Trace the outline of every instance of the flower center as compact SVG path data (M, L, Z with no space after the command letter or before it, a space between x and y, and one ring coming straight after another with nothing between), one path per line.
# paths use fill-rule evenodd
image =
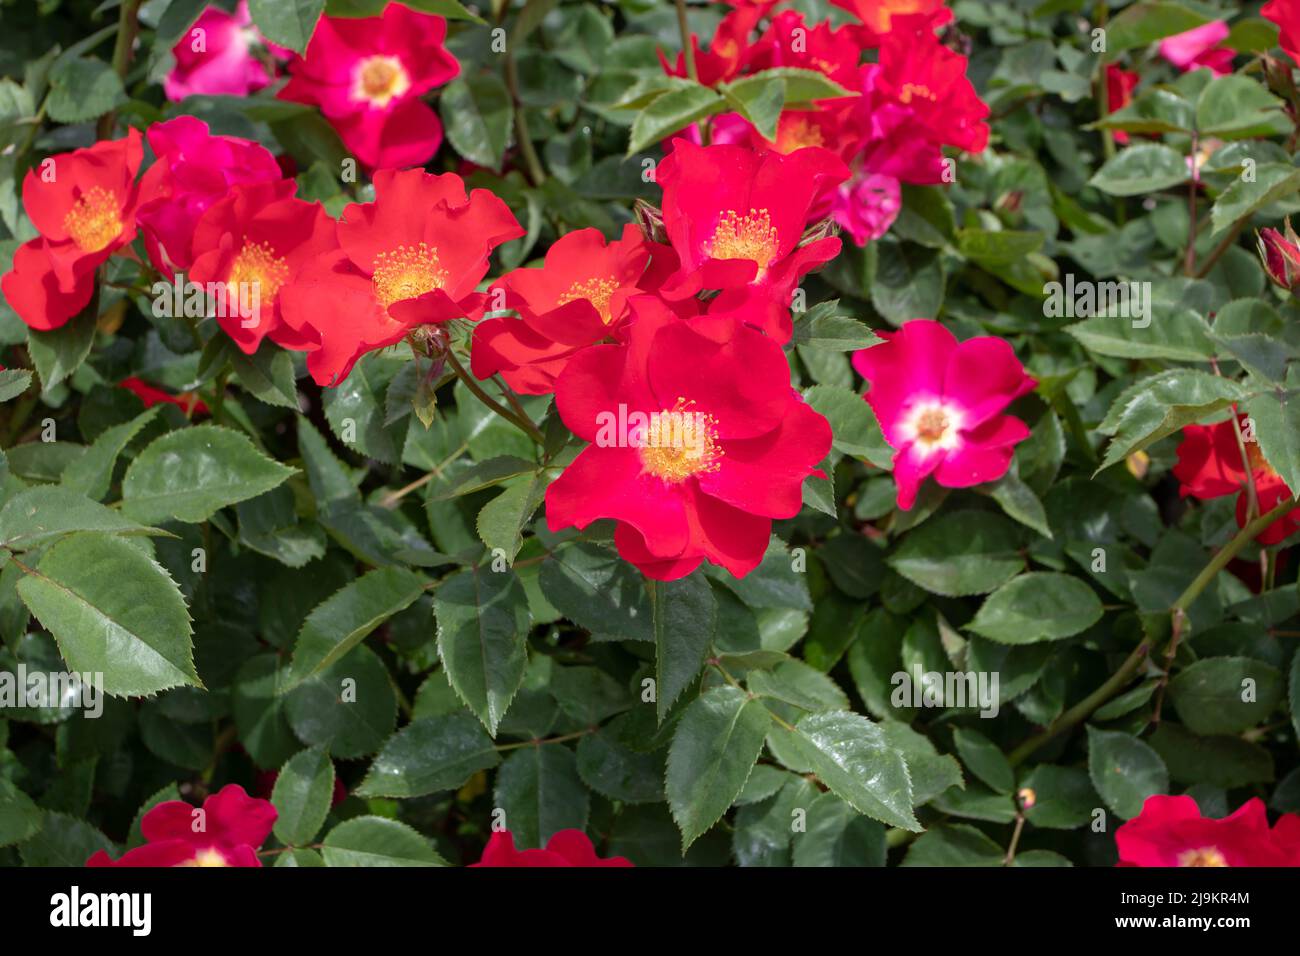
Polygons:
M768 210L751 208L747 214L741 214L733 210L724 211L720 217L714 233L707 246L707 254L716 259L748 259L757 263L761 275L778 253L778 232L772 225Z
M227 283L231 287L245 285L258 288L258 302L268 306L274 301L279 289L288 280L289 268L285 259L277 255L269 243L264 241L259 243L245 243L233 261Z
M619 284L614 278L597 278L575 281L557 301L557 305L562 306L577 300L587 300L595 308L606 325L610 324L613 318L610 311L611 300L614 293L619 288Z
M113 192L97 186L85 191L64 217L63 226L79 248L86 252L99 252L108 246L121 234L123 227L117 198Z
M717 446L716 431L716 420L713 416L692 410L693 402L679 397L674 408L651 413L639 451L644 471L669 483L678 483L694 475L717 471L720 466L718 460L724 452Z
M917 405L903 419L900 430L903 438L920 446L919 450L926 454L939 450L953 450L960 442L960 433L963 417L959 411L938 401L929 401Z
M1214 846L1185 851L1178 856L1178 866L1183 867L1226 867L1230 866L1223 854Z
M779 152L787 154L802 148L824 146L825 141L820 129L804 117L792 117L781 123L776 145Z
M905 83L900 90L899 99L904 104L910 104L914 99L918 98L930 101L935 102L937 98L927 85L921 84Z
M205 849L197 852L194 858L176 865L182 867L228 867L228 863L223 855L215 849Z
M394 56L376 54L361 60L356 70L353 87L353 99L367 101L377 108L384 108L395 98L402 96L411 88L410 78L400 59Z
M436 250L421 242L415 246L399 245L394 249L376 256L373 266L372 281L376 296L386 309L395 302L416 297L442 287L448 278L446 270L440 267Z

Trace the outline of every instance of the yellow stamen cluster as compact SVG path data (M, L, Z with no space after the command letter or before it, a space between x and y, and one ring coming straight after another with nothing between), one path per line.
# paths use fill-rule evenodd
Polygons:
M394 99L403 95L411 88L410 78L400 59L394 56L377 54L362 60L357 68L353 88L353 99L367 101L377 108L384 108Z
M215 849L207 849L199 851L193 859L177 864L178 867L228 867L229 865L223 855Z
M713 259L747 259L758 263L760 273L776 258L779 246L779 237L766 208L759 209L751 208L747 214L741 214L734 210L728 210L722 213L712 238L708 243L707 252Z
M644 471L669 483L678 483L692 476L714 472L719 469L723 450L717 446L716 432L717 422L714 416L692 410L694 402L679 397L674 407L651 414L640 453Z
M610 309L612 296L619 287L619 283L614 278L597 278L575 281L557 301L557 305L562 306L577 300L588 300L599 314L603 322L608 325L612 320Z
M776 144L778 151L787 154L806 147L820 147L825 145L825 139L820 129L805 117L795 116L783 121L780 126Z
M1179 855L1177 864L1181 867L1226 867L1230 866L1223 854L1215 847L1210 846L1186 851Z
M273 302L280 288L289 278L289 268L285 258L278 256L268 242L246 243L233 260L227 284L233 286L257 284L259 300L264 306Z
M916 427L918 437L930 443L939 441L943 438L950 424L948 416L943 408L937 406L925 409L918 417Z
M903 104L909 104L915 99L922 99L934 102L938 99L928 86L921 84L905 83L900 91L899 98Z
M421 242L414 246L400 245L390 251L381 253L373 260L372 281L376 297L386 309L396 302L413 298L442 287L448 279L447 271L440 267L437 252L425 243Z
M123 231L119 201L114 193L101 187L96 186L84 192L64 217L63 226L79 248L86 252L98 252L109 246Z

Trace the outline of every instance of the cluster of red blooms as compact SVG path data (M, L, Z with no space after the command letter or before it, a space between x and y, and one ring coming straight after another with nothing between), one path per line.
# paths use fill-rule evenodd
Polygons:
M940 43L935 31L952 17L938 2L867 3L861 26L804 30L799 14L779 13L756 43L746 37L769 6L741 6L726 17L720 35L744 22L731 65L714 65L726 45L717 41L700 62L710 82L777 65L813 68L863 95L786 116L776 144L751 136L723 136L720 119L709 147L676 137L655 178L663 191L661 220L649 236L631 225L612 243L592 228L569 233L549 248L543 267L516 270L480 292L494 248L525 233L506 204L487 190L468 191L458 175L381 168L373 173L374 201L347 205L338 221L302 198L270 152L255 142L211 134L204 122L186 115L43 162L23 182L24 203L39 236L18 249L2 290L21 319L35 329L57 329L92 301L98 268L113 254L142 258L166 280L181 274L215 294L216 321L241 350L252 355L265 339L307 355L307 368L319 385L338 385L362 355L397 343L419 328L461 319L475 323L470 367L480 379L498 374L521 394L552 394L564 424L588 445L547 491L547 519L553 531L613 518L617 550L651 577L670 581L708 561L744 576L762 560L774 521L800 511L803 483L830 452L831 427L794 391L784 347L792 335L790 303L801 278L839 253L841 241L815 225L868 175L937 181L943 143L981 150L988 136L984 109L965 76L965 59ZM959 344L937 322L918 321L857 358L873 406L896 453L900 506L908 508L927 474L952 488L1000 478L1028 428L1001 410L1033 385L1005 341L985 338ZM382 17L321 22L282 95L318 104L365 162L413 163L425 157L412 144L437 125L418 95L458 70L442 46L446 22L390 3ZM244 288L257 289L256 316L243 314ZM879 63L859 65L863 43L879 47ZM156 158L141 177L144 137Z
M783 111L773 140L767 139L736 112L709 120L710 141L789 153L811 145L831 150L852 172L819 194L815 210L819 216L831 215L859 246L886 233L901 209L901 183L934 184L953 181L941 151L944 145L978 153L988 145L987 109L966 76L967 58L945 45L935 31L953 19L941 0L835 0L836 4L856 13L862 22L833 28L826 22L810 26L798 11L786 10L772 16L765 30L756 39L752 35L774 2L741 3L721 21L706 51L693 37L698 79L709 86L779 66L816 71L855 95L815 102L812 109ZM664 59L664 68L673 75L686 76L688 68L682 53L673 64ZM875 62L861 64L863 50L875 50Z

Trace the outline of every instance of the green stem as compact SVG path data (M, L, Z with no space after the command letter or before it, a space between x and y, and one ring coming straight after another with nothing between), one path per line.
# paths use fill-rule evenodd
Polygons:
M544 436L534 423L525 417L519 416L489 396L474 377L463 367L449 348L445 354L446 360L455 373L472 393L486 406L500 416L518 427L531 437L539 445L545 445Z
M685 0L675 0L677 19L682 42L683 52L688 77L693 81L698 82L698 74L691 35L687 19L687 14Z
M1250 217L1244 217L1238 221L1220 243L1215 248L1200 266L1196 273L1196 278L1205 278L1218 262L1221 257L1233 246L1248 223Z
M134 44L138 31L138 12L143 0L123 0L120 7L117 33L112 60L112 67L120 79L125 80L132 61ZM98 139L107 139L111 138L115 122L115 111L110 111L100 118L97 128Z
M1135 647L1113 675L1103 684L1077 704L1066 711L1045 730L1024 742L1009 755L1008 760L1014 767L1051 740L1086 720L1092 713L1126 686L1153 649L1153 640L1147 637ZM1170 609L1174 619L1174 632L1170 639L1172 644L1180 635L1187 610L1219 572L1252 540L1273 522L1295 506L1295 502L1288 499L1249 523L1214 556L1178 598Z

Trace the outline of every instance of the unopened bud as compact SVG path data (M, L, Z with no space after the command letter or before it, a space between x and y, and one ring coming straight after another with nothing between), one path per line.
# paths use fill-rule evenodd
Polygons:
M1288 217L1285 223L1285 234L1273 228L1265 228L1257 232L1259 255L1267 275L1272 282L1282 288L1290 291L1300 279L1300 239L1291 228Z

